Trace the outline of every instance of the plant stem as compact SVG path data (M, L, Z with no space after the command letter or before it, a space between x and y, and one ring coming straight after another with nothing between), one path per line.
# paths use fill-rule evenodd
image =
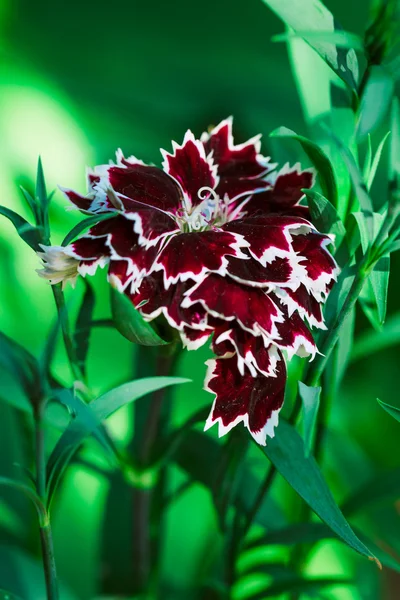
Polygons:
M60 284L52 286L53 295L56 305L66 351L70 366L74 379L74 380L84 382L85 379L81 370L79 367L74 344L70 329L67 308L66 308L64 295Z
M45 582L46 584L47 600L59 600L59 594L53 543L52 533L49 515L47 511L45 517L40 520L39 526ZM46 505L46 469L45 446L43 419L44 405L42 401L35 410L35 434L36 456L36 483L37 493L44 506Z
M134 592L142 592L148 589L149 580L151 572L153 559L153 535L151 529L151 516L154 493L154 488L142 488L136 487L133 493L133 566ZM136 449L136 459L139 470L149 468L154 458L155 445L159 437L161 427L165 397L165 388L159 390L153 394L144 424L135 423L135 429L138 434L138 427L143 427L140 444ZM157 358L155 370L157 376L164 376L170 374L176 356L164 356L160 354Z
M271 463L270 468L263 482L260 487L255 500L248 515L242 531L242 539L244 539L250 528L252 523L254 520L261 505L265 495L270 489L277 473L276 467Z
M371 267L365 268L361 267L357 273L344 303L333 325L329 329L325 338L321 349L322 353L315 360L311 369L310 369L306 378L306 385L313 387L318 385L323 372L339 337L341 327L352 309L355 305L364 284L369 274Z

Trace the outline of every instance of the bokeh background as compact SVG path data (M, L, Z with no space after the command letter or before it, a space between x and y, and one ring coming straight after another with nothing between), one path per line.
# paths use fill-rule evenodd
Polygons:
M159 165L159 147L169 149L171 138L179 142L189 127L197 134L226 116L234 114L236 134L241 139L283 125L306 135L307 126L293 78L285 44L270 42L273 35L283 31L283 25L260 0L204 0L200 3L126 0L117 2L0 0L0 202L28 217L18 185L32 186L38 158L41 154L49 189L60 185L85 191L85 166L108 162L117 148ZM118 476L100 474L82 462L72 465L53 511L56 557L65 599L89 600L108 594L111 599L129 587L130 490ZM368 356L362 356L370 326L362 315L357 316L356 328L360 341L334 407L324 457L324 473L339 502L370 477L399 466L399 425L377 406L376 397L395 404L398 397L399 362L398 345L382 350L373 346ZM38 259L19 239L8 221L0 220L0 329L35 353L40 352L56 316L50 289L37 275ZM190 589L212 565L221 541L209 491L195 483L168 510L161 570L171 589L171 598L191 599ZM0 588L12 590L25 600L44 599L35 517L24 499L10 492L0 495ZM324 597L341 600L374 600L397 597L392 590L400 589L400 578L387 570L378 574L376 567L333 540L317 544L306 567L310 574L351 576L355 585L332 588ZM114 330L98 329L93 332L89 361L89 383L99 393L134 376L136 350ZM32 450L28 416L0 400L0 475L16 476L20 465L29 465ZM182 356L178 371L193 378L193 384L174 393L172 418L178 424L212 399L202 388L207 350ZM393 502L359 515L355 521L400 554L399 515ZM362 34L367 20L368 4L365 0L326 0L326 4L346 30ZM54 244L59 242L80 216L67 210L61 192L56 192L51 211ZM132 431L132 408L122 409L110 421L110 429L121 443L128 445ZM299 506L292 492L280 481L274 492L281 509L280 519L296 519ZM397 317L399 285L399 262L395 255L389 295L389 315ZM109 317L108 295L102 273L96 275L97 317ZM59 377L68 384L70 376L65 356L60 346L54 366ZM17 393L6 371L0 378L0 399ZM89 463L102 463L96 445L88 444L82 457ZM236 588L235 597L242 598L260 583L249 578ZM70 310L75 312L81 289L67 293ZM178 467L171 468L171 486L178 485L184 476ZM318 79L310 73L309 94L319 95ZM255 453L252 468L263 471L262 455Z

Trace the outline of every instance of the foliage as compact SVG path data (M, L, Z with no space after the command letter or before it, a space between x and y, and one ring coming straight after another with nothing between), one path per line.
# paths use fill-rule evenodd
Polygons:
M35 296L32 288L5 291L0 336L0 402L3 457L0 462L0 558L0 598L58 598L90 598L110 596L180 598L262 598L337 597L332 590L345 589L356 600L368 584L381 594L382 581L378 567L400 572L397 520L394 505L400 494L398 464L392 461L400 412L380 371L398 382L391 350L400 344L399 315L392 310L388 284L396 283L396 253L400 248L400 126L395 84L399 72L395 48L397 15L392 2L375 2L364 36L342 30L335 16L318 0L262 0L288 29L274 38L292 49L305 41L311 65L316 56L326 77L314 81L314 102L321 98L321 111L307 110L310 95L304 94L313 67L294 68L304 115L319 114L307 127L298 117L294 133L288 105L276 110L268 140L275 147L311 164L318 174L317 187L304 193L315 225L335 238L336 258L342 270L325 308L327 328L318 339L320 353L306 369L292 365L284 412L274 438L261 452L242 432L231 432L224 443L194 428L204 420L205 399L200 392L199 357L177 356L176 345L160 327L147 324L127 299L112 287L110 299L99 276L94 284L81 281L71 296L56 285L51 291L37 281L43 303L38 326L32 325L32 302L27 310L15 299L22 294ZM100 219L114 218L114 214L86 218L79 222L61 222L57 195L49 194L40 158L34 187L27 180L21 188L24 205L0 206L0 215L14 226L9 242L28 259L57 235L65 246ZM314 564L321 548L333 553L340 566L335 569L325 562ZM262 4L254 16L263 31L270 14ZM365 365L376 371L377 392L370 390ZM116 112L115 84L103 89ZM44 577L38 562L37 521L40 532ZM388 361L375 362L376 352L387 349ZM116 64L115 78L122 87L125 74ZM211 97L211 110L219 111L219 95ZM51 322L50 295L55 300L56 320ZM366 585L360 586L354 573L363 570ZM121 110L118 132L124 134L124 116ZM82 121L89 130L90 119L82 108ZM103 144L119 143L113 133ZM80 549L75 530L86 540ZM182 128L178 113L172 128ZM289 70L285 57L280 62L285 73ZM344 574L342 566L346 560L352 565ZM15 320L6 321L14 308ZM160 123L165 108L158 109ZM375 468L376 458L385 468ZM345 545L355 552L345 555Z

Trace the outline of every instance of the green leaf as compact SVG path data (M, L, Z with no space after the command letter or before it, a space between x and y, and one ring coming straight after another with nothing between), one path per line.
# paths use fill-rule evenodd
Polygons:
M378 331L374 331L368 330L361 334L356 340L351 357L351 361L355 361L380 351L381 350L400 344L400 313L393 314L395 315L390 316L382 329Z
M391 112L391 131L390 146L389 169L389 181L393 183L400 174L400 118L399 101L397 97L394 97L393 100Z
M390 134L389 131L383 138L380 143L378 147L374 157L372 161L371 167L368 175L366 183L368 192L371 189L381 158L384 146L386 141Z
M0 477L0 487L8 487L16 490L22 493L31 500L35 507L38 515L40 526L46 525L48 520L48 516L44 505L34 489L26 484L16 481L6 477Z
M313 222L317 227L319 231L326 233L330 233L335 235L335 244L338 248L346 235L346 229L337 212L333 205L321 194L313 190L308 190L304 189Z
M110 447L110 440L105 437L104 431L98 430L104 420L121 407L146 395L168 386L187 382L191 380L175 377L155 377L141 379L124 384L106 393L87 405L77 399L76 410L76 415L57 443L49 459L47 467L47 474L49 503L51 502L54 492L70 460L87 436L94 434L104 447Z
M35 221L38 225L40 222L40 208L37 203L36 199L32 197L32 195L22 186L20 186L20 188L27 204L32 212L33 215L35 219Z
M0 590L0 600L22 600L20 596L16 596L16 595L10 592L4 590Z
M374 267L360 294L360 303L367 317L375 328L380 330L386 318L387 302L390 268L390 257L388 255L380 258ZM368 249L377 235L384 221L385 216L378 213L373 213L372 218L372 234L369 228L369 222L365 217L365 213L355 212L353 215L356 220L360 232L361 244L363 252L366 253Z
M2 215L9 219L14 226L20 238L34 250L36 251L40 251L40 244L42 241L42 234L41 230L32 225L22 217L12 210L0 205L0 215Z
M306 457L304 444L301 438L294 428L285 421L281 420L274 438L268 441L268 445L261 449L289 484L304 500L317 515L348 545L356 551L369 558L376 559L365 545L356 536L337 505L321 472L318 465L313 457Z
M67 235L62 242L61 246L67 246L77 237L84 231L92 226L96 225L98 223L115 217L119 213L113 212L109 212L107 213L103 213L91 216L83 220L76 225Z
M310 387L302 382L299 382L299 392L303 405L303 433L305 452L306 458L310 455L313 443L318 411L319 409L321 389L320 387Z
M362 38L355 34L343 30L325 31L307 30L309 31L303 31L291 32L274 35L271 39L272 42L285 42L292 39L300 38L318 42L324 42L335 45L342 48L352 48L359 51L364 51L364 44Z
M370 74L362 96L358 113L357 136L360 140L377 128L387 114L393 94L394 86L393 78L381 66L375 65L370 68Z
M328 158L318 145L305 137L297 134L293 131L285 127L280 127L270 133L270 137L274 137L291 139L299 142L317 170L319 175L322 189L325 195L330 200L332 204L336 205L337 199L337 191L334 173L332 166Z
M337 25L336 21L330 11L318 0L263 0L266 5L289 27L293 29L295 33L308 32L316 33L342 31ZM344 80L352 89L357 90L358 72L358 61L354 50L346 50L331 41L304 35L304 39L318 53L340 78Z
M363 178L366 186L370 175L372 163L372 145L371 136L368 132L367 141L367 149L365 158L364 162L363 173Z
M380 331L385 321L387 309L387 302L390 268L390 258L388 255L381 258L375 265L372 272L369 277L360 294L360 302L365 314L375 328Z
M16 379L14 380L21 386L32 405L36 404L43 398L43 384L40 374L40 368L36 359L27 350L0 331L0 366Z
M36 188L35 193L36 197L39 201L42 207L47 207L49 198L47 194L44 173L41 159L39 156L37 168L36 184Z
M85 372L85 367L86 359L89 347L89 343L92 323L92 318L95 305L95 293L90 283L84 278L85 288L85 293L84 293L76 322L74 334L74 341L79 367L84 374Z
M390 405L384 402L377 398L377 401L380 406L389 414L395 419L400 422L400 408Z
M116 327L121 334L131 342L147 346L154 346L165 345L169 343L160 337L149 323L147 323L128 297L111 286L110 285L111 295L111 304L112 316Z

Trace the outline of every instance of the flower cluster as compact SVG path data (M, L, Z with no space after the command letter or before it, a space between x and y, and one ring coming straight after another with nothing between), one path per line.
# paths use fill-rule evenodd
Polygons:
M70 201L83 212L98 215L109 212L111 218L99 222L68 247L45 247L42 256L44 267L40 274L52 283L74 281L78 275L93 274L98 266L108 265L108 277L111 284L128 296L147 322L163 315L170 325L179 332L183 345L196 350L212 336L212 348L216 358L209 361L205 388L216 396L205 429L218 422L220 436L242 421L259 444L265 444L267 435L272 437L283 401L286 379L286 361L294 355L314 357L317 350L309 327L324 328L321 307L337 274L337 265L327 249L332 240L318 232L308 219L308 208L302 204L303 189L313 186L313 171L285 165L281 170L260 154L260 137L238 145L233 143L231 119L227 119L197 140L189 130L180 146L173 142L173 153L163 152L162 169L147 165L133 156L126 158L118 150L116 163L98 167L88 173L89 192L85 197L70 190L63 190Z

